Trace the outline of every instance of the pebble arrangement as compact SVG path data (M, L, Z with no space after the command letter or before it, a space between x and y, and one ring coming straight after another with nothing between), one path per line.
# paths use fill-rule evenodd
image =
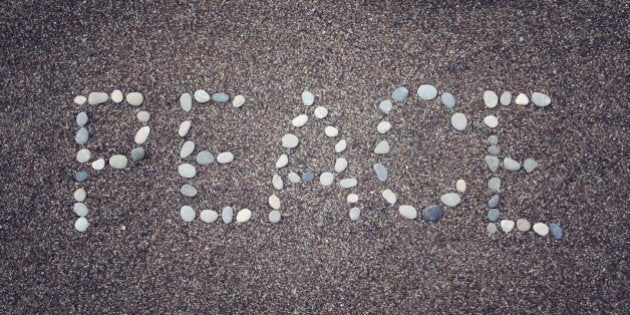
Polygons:
M80 111L76 117L76 122L79 128L76 134L75 139L76 144L80 147L76 155L76 159L82 166L91 162L91 168L95 171L102 171L108 163L112 169L124 169L128 167L128 156L121 154L115 154L109 157L95 157L87 147L87 145L90 135L88 127L89 117L87 111ZM79 106L84 106L86 103L92 106L99 106L111 100L114 104L119 104L125 101L129 105L137 108L141 107L144 101L143 95L138 92L129 92L123 100L123 92L119 90L115 90L109 94L102 92L90 92L87 97L79 95L74 98L74 103ZM134 137L134 141L137 146L129 152L129 157L135 162L142 160L146 154L144 145L148 139L151 130L148 124L150 118L150 114L147 110L139 109L136 114L136 118L143 126L139 128ZM82 187L75 190L73 194L75 202L73 209L74 213L79 217L74 224L75 229L80 232L85 232L89 226L89 221L87 217L90 212L86 203L87 195L87 191ZM75 181L79 184L84 183L89 177L87 170L78 170L75 174Z

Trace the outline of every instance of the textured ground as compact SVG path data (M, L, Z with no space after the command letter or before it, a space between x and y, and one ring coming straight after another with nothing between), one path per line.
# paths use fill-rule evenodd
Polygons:
M534 1L428 2L371 1L333 5L309 1L292 4L275 0L192 3L137 1L88 7L85 3L10 1L0 3L0 124L1 128L0 303L1 313L290 313L506 313L629 313L628 246L630 108L629 5L621 1L572 1L561 4ZM152 118L147 160L125 171L94 173L86 185L92 225L85 235L73 231L72 194L76 169L75 116L81 109L71 102L75 95L116 89L143 92ZM351 143L349 172L358 176L363 214L358 223L348 221L345 191L313 185L282 191L286 216L281 225L271 226L265 222L272 169L280 150L279 138L290 129L290 119L304 111L298 95L308 87L331 112L329 119ZM254 218L248 225L184 224L177 211L186 200L179 194L177 125L187 117L194 117L193 138L200 143L234 151L237 159L230 167L209 168L195 180L203 195L192 203L197 208L229 205L254 209ZM520 233L485 235L488 174L482 160L489 129L482 125L483 116L497 112L501 123L497 131L504 154L520 159L532 156L542 163L534 174L503 174L502 214L561 224L566 234L561 241ZM377 159L370 150L377 141L378 103L401 84L412 90L426 82L453 93L472 122L465 133L456 133L447 125L451 112L436 103L407 102L391 115L393 152L385 159L392 175L387 186L377 182L370 167ZM106 107L90 108L94 153L129 152L138 125L130 108ZM400 219L395 208L386 207L378 194L386 186L400 192L402 201L422 206L432 203L461 176L469 182L463 203L436 225ZM546 109L513 106L494 110L484 109L480 96L484 89L547 92L554 104ZM198 107L188 116L178 108L178 95L197 88L246 95L249 104L239 110L216 106ZM303 141L294 161L299 167L332 167L332 143L313 127L300 131Z

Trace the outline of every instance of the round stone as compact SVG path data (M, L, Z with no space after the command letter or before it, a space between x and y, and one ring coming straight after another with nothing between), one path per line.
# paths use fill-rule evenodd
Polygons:
M201 221L207 223L211 223L215 222L218 218L218 214L216 211L208 209L201 211L199 217Z
M252 214L251 210L244 208L246 209L242 209L237 213L236 220L239 223L244 223L250 220L252 216Z
M210 96L205 90L199 89L193 93L193 95L194 99L198 102L201 103L205 103L209 101L210 100Z
M117 89L113 91L112 91L110 96L112 101L118 104L122 102L123 100L123 94L121 90Z
M225 103L229 101L230 98L228 94L221 92L217 93L214 93L212 96L212 100L215 102L221 103Z
M268 198L268 202L271 208L275 210L279 210L281 206L281 201L279 197L277 195L273 194Z
M75 180L78 182L83 182L87 180L89 176L87 172L83 171L77 171L75 174Z
M289 181L294 184L300 183L301 182L301 178L297 173L293 172L289 172L288 176L287 176Z
M484 157L484 159L488 167L492 172L496 172L498 168L500 163L498 158L496 156L488 155Z
M87 195L87 194L85 190L86 189L80 188L76 190L75 190L73 194L74 199L78 202L82 202L86 199Z
M283 168L284 167L288 164L288 155L286 154L282 154L278 159L276 163L276 168L279 169Z
M497 145L499 140L497 136L496 135L492 135L487 138L487 141L490 146L491 145Z
M193 186L189 184L183 184L180 189L180 193L185 196L190 198L194 197L198 194L198 190Z
M217 155L216 159L219 164L226 164L231 163L234 159L234 155L230 152L222 152Z
M381 121L377 126L377 130L380 134L384 134L388 132L391 128L391 123L390 123L387 121Z
M136 134L134 140L135 143L139 145L144 144L147 140L150 133L150 127L148 126L144 126L140 128Z
M138 121L144 123L148 122L150 119L150 113L147 111L139 111L136 116Z
M499 99L500 104L504 106L506 106L510 105L512 97L512 96L511 92L507 91L504 91L501 95Z
M373 168L379 181L383 182L387 181L388 177L388 171L386 167L383 164L379 163L375 163L373 166Z
M500 225L502 230L506 233L508 233L512 231L515 225L515 223L513 220L509 220L505 219L500 221Z
M459 131L463 131L466 127L468 122L467 117L462 113L455 113L451 118L451 123L453 127L454 128Z
M351 193L352 194L348 194L347 199L347 203L352 204L358 203L359 197L357 194Z
M435 86L427 84L423 85L422 85L418 88L417 93L418 97L423 100L432 100L437 96L438 92Z
M244 105L246 100L244 99L246 98L242 95L238 95L234 97L232 104L233 107L238 108Z
M497 106L498 102L498 97L496 93L494 91L486 90L483 94L483 99L484 103L487 108L494 108Z
M448 108L454 108L456 104L456 102L455 98L451 93L447 92L442 94L441 99L442 104L446 106Z
M304 114L302 114L296 117L292 120L292 124L293 126L298 128L303 126L307 123L308 119L308 116Z
M270 223L278 223L281 219L281 212L277 210L273 210L269 213L268 217L268 221L269 219Z
M178 131L178 135L181 137L185 137L191 129L192 123L191 121L183 121L179 126Z
M232 222L234 215L234 211L232 207L227 206L222 209L222 215L221 213L222 220L224 224L228 224Z
M327 117L328 113L328 109L322 106L319 106L315 108L314 112L314 116L318 119L323 119Z
M194 209L190 206L184 206L180 208L180 215L182 219L186 222L191 222L195 219L196 215L196 213Z
M529 158L524 161L523 166L524 170L528 173L530 173L534 171L538 166L540 164L534 160L530 158Z
M73 209L74 213L78 216L81 217L85 217L87 216L89 212L89 208L83 203L82 202L78 202L74 204Z
M77 95L79 96L75 96L74 101L75 104L78 105L83 105L87 102L87 98L86 97L82 95Z
M142 104L143 100L143 96L141 93L137 92L131 92L126 95L126 100L129 105L135 106L139 106Z
M521 93L520 94L519 93L515 99L515 103L518 105L528 105L529 103L529 99L526 94Z
M302 181L304 181L306 183L311 183L315 178L314 174L313 174L309 172L306 172L302 174Z
M462 193L466 191L467 185L465 180L461 179L460 179L456 181L456 190Z
M403 87L399 87L395 89L392 94L392 99L396 101L405 101L409 94L409 92L407 88Z
M387 140L382 140L384 141L379 142L375 148L374 151L375 154L385 154L389 153L390 149L389 144Z
M352 221L357 221L360 216L361 213L360 208L356 207L352 207L349 212L349 216Z
M81 127L85 126L88 122L88 116L86 112L79 112L76 117L76 121L77 125L81 126Z
M417 211L413 206L407 205L401 205L399 208L399 214L405 218L412 220L415 220L417 217Z
M84 232L88 229L89 225L89 221L84 217L81 217L77 219L74 224L74 228L79 232Z
M484 118L484 125L485 123L487 127L494 128L498 126L498 119L496 116L492 115L489 115Z
M494 222L498 219L500 215L500 211L497 209L493 208L488 210L487 217L489 221Z
M289 133L284 135L281 142L283 147L288 148L293 148L297 147L299 143L299 139L296 135L292 134Z
M137 147L133 149L132 148L131 154L132 160L135 161L139 161L145 158L146 154L146 152L144 148L142 147Z
M522 232L526 232L530 230L531 226L530 222L528 220L524 219L520 218L522 219L518 219L516 223L517 229Z
M551 98L547 95L543 93L538 92L534 92L531 96L531 100L533 104L539 107L545 107L551 104Z
M98 160L93 161L91 165L93 169L98 171L103 170L106 164L105 160L102 158L96 159Z
M501 180L497 177L492 177L488 182L488 187L491 191L496 192L500 192L501 184Z
M461 196L457 193L446 193L441 196L440 199L443 204L449 207L454 207L458 205L461 201Z
M521 164L518 162L508 157L505 157L503 161L503 165L504 169L512 171L517 171L521 168Z
M301 98L304 105L309 106L313 105L315 100L315 96L310 92L309 91L305 91L301 94Z
M354 187L357 185L357 180L354 178L344 178L346 179L342 179L339 183L340 187L346 189Z
M333 138L338 136L339 132L337 128L332 126L327 126L324 131L326 136L330 138Z
M345 151L347 147L347 143L346 140L342 139L343 140L339 140L335 145L335 149L334 147L336 153L341 153Z
M104 103L108 101L109 97L110 96L106 93L102 92L91 92L88 96L88 104L92 105L96 105Z
M491 235L496 233L498 231L497 227L495 223L488 223L486 228L486 232Z
M498 205L500 201L500 196L499 194L495 194L491 196L488 201L488 206L491 208L496 208Z
M77 132L76 136L75 137L75 142L80 145L86 144L89 138L89 133L87 129L83 127L81 127Z
M334 179L334 175L330 172L323 172L320 176L320 182L322 186L329 186L333 184Z
M183 159L184 159L190 156L193 152L195 148L195 143L192 141L186 141L182 146L180 150L180 158Z
M549 227L544 223L542 223L538 222L533 225L533 229L535 233L541 236L545 236L548 235L549 231Z
M213 154L206 150L199 152L196 157L196 160L197 164L202 165L206 165L210 164L214 162L215 158Z
M435 222L439 220L443 217L443 208L438 205L432 205L423 209L422 213L422 217L424 221L429 222Z
M553 237L557 239L561 239L563 236L563 232L562 228L558 225L554 223L551 223L549 226L550 231Z
M111 157L110 156L109 162L110 166L115 169L124 169L127 165L128 161L126 156L118 154Z
M179 100L181 108L186 112L190 112L192 109L192 96L188 93L182 93Z
M500 147L495 145L492 145L488 147L487 151L489 155L493 156L497 156L499 155L501 151Z
M272 178L272 186L277 190L282 190L284 184L282 179L278 174L274 174Z
M188 163L183 163L178 166L178 171L179 175L185 178L191 178L195 177L196 173L196 168L192 165Z
M392 110L393 106L392 102L389 100L385 100L381 102L380 101L379 108L382 112L386 114L390 112Z
M345 158L341 157L339 158L337 158L335 163L334 168L335 172L339 173L345 171L348 165L348 161Z
M394 205L395 204L397 200L397 196L394 192L389 189L386 189L382 191L382 196L386 202L390 204L390 205Z
M76 160L80 163L86 163L90 160L91 156L91 152L87 149L83 148L85 149L80 149L77 153Z

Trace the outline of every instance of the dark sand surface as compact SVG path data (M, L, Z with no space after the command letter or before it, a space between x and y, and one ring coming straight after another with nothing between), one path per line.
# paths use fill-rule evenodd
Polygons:
M0 234L0 313L601 313L629 313L628 244L630 110L629 5L624 1L562 1L562 5L536 1L426 2L371 1L332 5L321 2L247 1L198 2L155 1L92 5L71 1L3 1L0 5L0 139L1 187ZM281 153L280 136L291 130L290 119L307 110L299 101L304 88L314 92L331 113L326 122L337 125L350 144L348 174L358 177L363 215L358 223L347 219L346 193L340 188L322 188L319 184L291 186L280 193L284 203L283 223L272 226L266 222L274 162ZM138 122L129 106L78 107L73 102L74 95L117 89L142 92L152 117L147 159L123 171L92 172L87 184L91 226L84 235L73 230L74 171L89 166L76 163L75 114L88 109L92 136L88 146L98 156L129 152ZM502 124L496 129L504 155L521 160L532 156L542 164L533 174L499 172L504 183L500 210L505 217L560 223L566 236L561 240L516 232L489 236L485 233L489 174L483 162L486 136L495 133L481 123L484 116L496 112ZM374 130L381 117L377 104L401 84L413 91L422 83L433 83L441 92L452 91L471 123L464 133L456 133L448 123L453 112L434 102L409 101L392 111L391 154L380 159L370 152L382 137ZM183 182L176 171L181 140L175 133L180 122L190 118L195 122L191 136L200 145L236 153L233 165L204 167L193 181L202 194L190 202L177 192ZM386 207L379 194L386 186L400 193L399 201L422 207L436 202L461 176L469 184L460 207L446 210L445 218L436 224L400 219L395 207ZM295 168L317 171L332 167L334 142L322 136L323 123L314 121L298 132L303 142L294 157ZM178 208L187 202L196 208L249 207L255 212L250 224L184 224ZM249 101L242 109L216 105L198 106L188 115L178 107L179 94L199 88L245 95ZM481 99L483 90L548 93L554 99L551 107L515 106L485 109ZM376 160L388 164L392 176L386 185L375 180L371 166Z

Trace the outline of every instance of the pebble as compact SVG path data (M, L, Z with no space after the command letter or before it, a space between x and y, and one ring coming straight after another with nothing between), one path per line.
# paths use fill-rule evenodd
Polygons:
M230 98L228 94L221 92L217 93L214 93L212 96L212 100L215 102L221 103L225 103L229 101Z
M380 101L379 108L382 112L386 114L390 112L392 109L393 105L391 101L389 100L385 100L381 102Z
M192 141L186 141L182 146L180 150L180 158L183 159L184 159L190 156L193 152L195 148L195 143Z
M466 127L468 122L467 117L462 113L455 113L451 118L451 123L454 128L459 131L463 131Z
M88 130L84 127L81 127L77 132L76 136L75 137L75 142L80 145L86 144L89 138L89 134Z
M309 172L306 172L302 174L302 179L305 183L309 183L313 181L315 177L314 174L313 174Z
M498 169L500 163L498 158L496 156L488 155L486 156L485 157L485 161L488 167L492 172L496 172Z
M246 98L242 95L238 95L234 97L232 104L233 107L238 108L244 105L246 100L244 99Z
M489 221L494 222L498 219L500 215L500 211L498 209L494 208L488 210L487 217Z
M442 94L441 99L442 104L451 109L455 107L456 103L455 97L450 93L448 92Z
M271 208L275 210L279 210L281 206L281 202L279 197L277 195L273 194L268 198L268 202Z
M339 183L340 186L345 189L355 187L357 184L357 180L354 178L345 178L347 179L342 179Z
M396 101L405 101L409 94L409 92L407 88L403 87L399 87L395 89L392 94L392 99Z
M391 128L391 123L390 123L387 121L381 121L377 126L377 130L380 134L384 134L388 132Z
M496 135L492 135L487 138L487 140L488 144L493 145L497 145L499 140L497 136Z
M271 224L272 223L278 223L281 219L281 215L280 211L276 210L273 210L269 213L268 218Z
M487 233L491 235L494 234L498 231L497 227L495 223L488 223L487 227L486 228Z
M211 223L215 222L218 218L218 214L216 211L207 209L202 211L201 212L199 216L199 217L201 221L207 223Z
M483 120L487 127L494 128L498 126L498 119L496 116L492 115L488 115Z
M498 97L496 93L494 91L486 90L483 94L483 99L484 103L487 108L494 108L497 106L498 102Z
M117 103L118 104L122 102L123 100L123 94L121 90L117 89L113 91L112 91L110 96L113 102Z
M85 232L89 226L89 222L86 218L82 217L81 217L77 219L74 224L74 228L79 232Z
M77 105L83 105L87 102L87 98L86 97L82 95L79 95L74 98L74 103Z
M389 153L390 149L389 144L387 140L382 140L384 141L379 142L375 148L374 151L375 154L385 154Z
M85 190L86 189L80 188L76 190L75 191L73 194L74 199L78 202L82 202L86 199L87 195L87 194Z
M286 154L282 154L278 159L276 163L276 168L279 169L283 168L284 167L288 164L288 155Z
M501 150L499 146L494 145L490 145L487 150L488 154L493 156L497 156L499 155Z
M354 207L349 210L349 216L352 221L357 221L360 216L361 213L360 208L356 207Z
M91 92L88 96L88 104L92 105L96 105L107 102L109 98L108 94L103 92Z
M460 179L456 181L456 190L462 193L466 191L467 185L465 180L461 179Z
M545 236L548 235L549 231L549 227L546 224L542 223L538 222L540 223L535 223L533 226L533 231L537 234L541 236Z
M221 216L224 224L228 224L232 222L234 215L234 211L232 207L231 207L228 206L223 208Z
M345 158L339 157L341 158L337 158L334 167L335 172L339 173L344 171L347 167L348 166L348 162Z
M80 149L77 153L76 160L80 163L85 163L89 161L91 157L91 152L87 149L83 148L85 149Z
M351 193L352 194L348 194L347 199L347 203L352 204L358 203L359 197L357 194Z
M183 121L179 126L178 131L178 135L181 137L185 137L191 129L192 123L191 121Z
M139 161L145 158L146 154L146 152L144 148L140 147L135 147L137 148L132 149L131 154L132 160L135 161Z
M456 193L446 193L441 196L440 199L442 203L449 207L454 207L458 205L461 201L461 198L460 194Z
M499 205L500 199L500 195L498 194L494 194L489 198L488 202L488 206L491 208L495 208Z
M328 113L328 109L322 106L318 106L314 111L314 116L318 119L323 119L327 117Z
M386 202L387 202L391 205L393 205L395 204L397 200L397 196L394 192L389 189L386 189L382 191L382 196Z
M530 222L528 220L524 219L520 218L522 219L518 219L516 223L517 229L522 232L526 232L530 230L531 226Z
M98 170L99 171L104 169L105 165L106 164L104 159L102 158L96 159L98 160L93 161L91 165L94 170Z
M88 116L86 112L81 112L77 114L76 119L76 123L81 127L85 126L88 122Z
M512 231L515 225L515 222L512 220L505 219L500 221L500 225L502 230L506 233L508 233Z
M287 134L282 137L282 146L286 148L294 148L298 146L299 142L299 140L297 136L293 134Z
M435 222L439 220L443 217L444 211L443 213L443 208L438 205L431 205L423 209L422 213L422 217L424 221L429 222Z
M388 179L388 171L386 167L382 164L381 163L377 163L373 165L373 168L379 181L384 182Z
M194 99L198 102L201 103L205 103L209 101L210 100L210 96L205 90L199 89L193 93L193 95Z
M278 174L274 174L272 178L272 186L277 190L282 190L284 186L283 180L282 179Z
M330 138L333 138L338 136L339 132L337 128L332 126L327 126L324 131L326 136Z
M521 93L515 98L515 103L518 105L528 105L529 103L529 99L525 94Z
M488 182L488 187L491 191L496 192L500 192L501 184L501 180L497 177L492 177Z
M347 141L343 139L341 140L339 140L335 145L335 152L337 153L341 153L345 151L347 147Z
M191 178L195 177L196 173L196 168L192 165L188 163L183 163L178 166L178 171L179 175L185 178Z
M186 222L191 222L195 219L196 215L196 213L194 209L190 206L182 206L180 209L180 215L182 219Z
M74 213L78 216L81 217L85 217L87 216L89 212L89 209L84 203L78 202L74 204L73 209Z
M512 97L512 96L511 92L507 91L504 91L501 95L499 99L500 104L504 106L506 106L510 105Z
M543 93L538 92L534 92L531 96L531 100L533 104L539 107L545 107L551 104L551 98L547 95Z
M512 171L516 171L520 169L521 168L521 164L515 160L508 157L505 157L503 161L503 165L504 169Z
M180 189L180 193L185 196L190 198L194 197L198 194L198 190L193 186L189 184L183 184Z
M219 164L226 164L231 163L234 159L234 155L230 152L222 152L217 155L216 159Z
M150 113L147 111L139 111L136 116L138 121L144 123L148 122L150 119Z
M207 165L212 163L213 161L214 163L214 155L209 151L205 150L198 153L197 154L197 164L202 165Z
M192 96L188 93L182 93L179 100L181 108L186 112L190 112L192 109Z
M128 162L128 161L127 157L123 155L118 154L110 157L109 162L110 166L115 169L123 169L127 166Z
M305 91L301 94L301 98L304 105L309 106L313 105L315 100L315 96L310 92L309 91Z
M554 223L551 223L549 226L550 231L553 237L557 239L561 239L563 236L563 232L562 228L558 225Z
M335 175L332 174L334 173L328 172L324 172L320 175L319 176L319 183L323 185L321 186L328 186L332 185L332 184L335 179Z
M127 103L133 106L139 106L142 104L143 100L143 96L141 93L137 92L131 92L126 95L126 99Z
M298 128L303 126L307 123L308 119L308 116L304 114L302 114L296 117L292 120L292 124L293 126Z
M237 213L236 220L239 223L244 223L250 220L252 216L252 214L251 210L250 210L246 208L242 209Z
M538 162L530 158L529 158L524 161L523 166L524 170L528 173L530 173L534 171L538 166L539 165Z
M436 97L438 92L436 88L432 85L426 84L420 86L417 91L417 95L423 100L432 100Z
M135 143L140 145L145 143L147 140L150 133L150 127L148 126L144 126L140 128L136 134L134 140Z
M413 206L407 205L402 205L399 207L399 211L400 215L407 219L414 220L417 218L417 211Z
M89 176L87 172L83 171L79 171L75 173L75 180L78 182L83 182L87 180Z
M293 172L289 172L288 176L287 176L289 181L294 184L300 183L301 182L301 178L297 173Z

